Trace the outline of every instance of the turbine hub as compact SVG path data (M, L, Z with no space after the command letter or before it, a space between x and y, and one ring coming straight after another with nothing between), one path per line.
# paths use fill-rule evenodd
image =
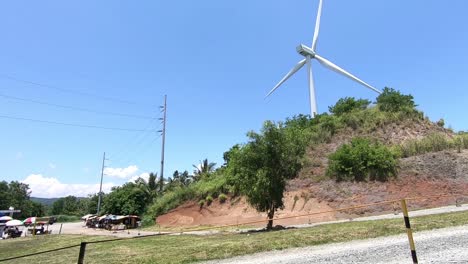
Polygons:
M306 57L309 56L312 58L314 58L316 53L310 48L307 46L303 44L300 44L296 49L297 52L302 55Z

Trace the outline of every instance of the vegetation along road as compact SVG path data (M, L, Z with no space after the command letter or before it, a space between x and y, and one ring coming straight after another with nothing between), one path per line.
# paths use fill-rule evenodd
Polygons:
M367 263L371 264L382 263L412 263L407 237L404 233L400 235L363 240L309 247L259 253L252 255L232 258L227 260L208 262L206 263L213 263L234 264L241 263L245 264L276 263L348 263ZM415 233L415 241L419 263L468 263L468 251L465 246L468 245L468 225L462 226L421 232Z

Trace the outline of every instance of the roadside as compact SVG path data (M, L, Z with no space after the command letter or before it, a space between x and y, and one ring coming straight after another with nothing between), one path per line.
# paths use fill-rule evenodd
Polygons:
M132 237L146 235L151 235L163 233L174 233L174 235L186 234L201 235L208 235L222 232L243 233L254 230L261 230L262 228L241 227L239 228L223 229L222 227L210 226L188 229L176 230L174 229L170 230L154 231L146 229L142 230L138 229L121 230L115 231L110 231L102 229L92 228L87 228L83 222L74 222L70 223L57 223L49 226L49 230L52 230L52 234L59 234L61 224L62 225L61 234L87 235L90 236L104 236L127 237ZM287 227L298 228L306 228L320 225L358 221L365 221L387 219L403 218L402 213L396 214L389 214L341 220L289 226ZM436 208L413 211L409 213L410 217L447 213L453 212L468 211L468 204L463 204L459 206L452 205ZM189 231L192 230L196 230L198 229L204 229L199 231Z
M265 264L269 263L273 264L324 263L357 263L368 264L387 263L391 264L408 263L412 262L410 251L406 234L378 238L308 247L288 249L284 250L263 252L229 259L205 262L205 264L219 263L226 264ZM416 232L414 235L418 259L420 263L468 263L468 250L465 249L468 242L468 225L427 231Z

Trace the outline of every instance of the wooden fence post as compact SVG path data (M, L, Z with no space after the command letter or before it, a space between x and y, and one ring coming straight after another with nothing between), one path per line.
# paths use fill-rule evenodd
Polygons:
M79 255L78 260L78 264L82 264L84 263L84 259L85 255L86 247L87 242L81 242L80 247Z

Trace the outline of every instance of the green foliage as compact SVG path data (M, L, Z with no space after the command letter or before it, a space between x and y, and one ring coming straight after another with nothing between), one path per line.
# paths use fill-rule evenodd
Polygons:
M154 218L165 213L174 208L175 208L184 202L191 199L195 197L193 188L187 188L179 186L159 197L148 207L146 214L154 220Z
M296 154L296 149L281 123L276 124L267 120L264 125L260 134L253 132L248 133L250 142L232 154L228 170L239 191L247 197L247 201L260 212L267 212L269 219L272 219L275 211L279 208L283 208L283 194L286 184L286 179L294 177L300 168L300 159ZM268 229L272 228L272 220L269 220L267 227Z
M147 205L151 200L151 196L144 182L140 181L135 183L131 182L126 183L122 186L118 187L113 187L111 192L104 197L103 208L103 212L111 214L126 215L130 214L135 215L139 215L143 213Z
M191 165L195 168L193 177L194 181L197 181L203 178L204 177L209 177L214 170L216 165L216 163L210 162L208 162L208 159L204 159L202 162L201 160L199 165Z
M389 148L378 142L372 142L368 139L362 138L354 138L350 144L344 144L334 153L329 156L329 162L328 173L336 178L337 181L349 180L359 181L374 180L385 181L392 177L396 176L397 168L397 164L396 155Z
M57 222L61 223L68 222L76 222L80 220L80 216L74 215L55 215L56 219L57 217Z
M149 174L148 183L148 189L152 191L152 192L156 192L157 190L157 184L156 182L157 174L152 172Z
M329 112L334 114L335 115L339 116L345 113L347 113L351 112L355 110L361 110L366 109L371 102L369 100L363 99L357 99L357 100L353 97L346 97L338 100L338 101L334 106L330 106L329 108Z
M60 198L53 203L52 205L51 214L56 215L62 215L60 214L67 215L81 215L82 213L79 209L78 205L79 201L77 197L73 196L69 196L61 198Z
M409 111L413 111L416 106L413 99L414 99L412 95L403 95L398 91L392 88L385 87L383 91L377 98L377 105L381 111L390 112Z
M445 126L445 122L443 118L439 119L436 123L438 126L443 127Z
M198 203L200 207L200 210L205 204L205 199L201 199Z
M432 152L436 152L451 149L457 149L457 151L461 152L461 149L468 149L468 134L459 134L452 138L450 138L443 134L439 133L435 133L421 139L409 140L403 143L398 147L402 157L408 157Z
M185 171L181 173L177 170L175 171L174 171L171 183L174 186L187 186L191 183L191 179L193 177L189 175L188 171L185 170Z
M18 218L25 218L31 216L43 216L45 213L45 208L42 204L30 200L30 191L28 185L17 181L12 181L9 183L5 181L0 181L0 209L6 209L11 206L17 209L21 210L21 213L13 215Z
M228 184L227 182L228 180L222 172L216 172L209 178L204 178L201 180L191 185L190 188L192 188L195 195L195 196L200 197L205 197L209 195L216 197L217 196L221 193L227 191Z
M213 201L213 197L210 195L208 195L205 200L206 200L207 207L208 206L210 206Z
M220 203L224 203L227 199L227 196L223 193L219 195L218 198Z

